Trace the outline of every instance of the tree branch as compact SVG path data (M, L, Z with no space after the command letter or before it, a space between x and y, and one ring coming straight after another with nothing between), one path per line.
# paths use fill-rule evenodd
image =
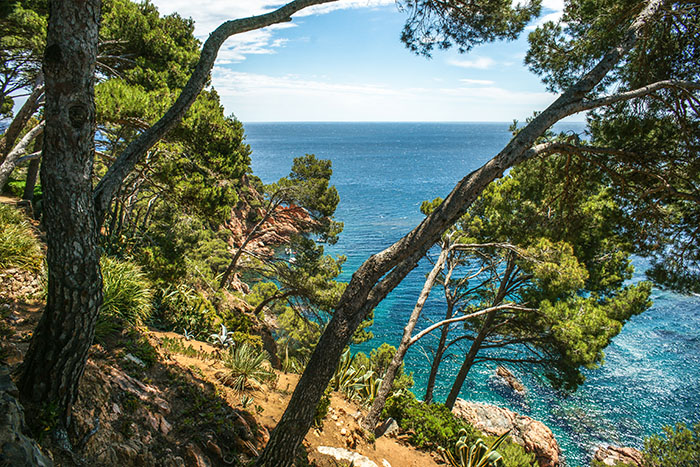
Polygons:
M537 311L535 309L509 304L504 304L483 309L477 312L446 320L435 323L417 334L411 339L409 345L412 345L427 334L440 327L450 324L467 320L493 312L505 310L521 311L528 312Z
M24 135L20 141L7 155L7 156L0 166L0 189L6 184L12 172L17 165L19 157L26 152L28 147L38 135L42 133L44 129L44 120Z
M645 96L655 92L661 89L677 88L687 90L700 90L700 83L689 81L667 80L656 82L634 90L624 92L601 98L582 102L578 111L583 111L590 110L623 101Z

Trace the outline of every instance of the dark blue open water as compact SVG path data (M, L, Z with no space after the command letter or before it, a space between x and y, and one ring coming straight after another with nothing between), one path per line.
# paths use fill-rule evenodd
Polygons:
M288 174L293 158L308 153L333 160L333 182L339 190L341 201L336 214L346 224L341 239L329 252L348 256L342 279L346 280L367 257L387 247L417 225L423 217L418 208L423 200L444 197L457 181L492 157L510 138L507 123L257 123L244 125L253 151L252 162L254 173L268 183ZM641 447L646 436L659 432L662 426L678 422L694 423L700 419L700 299L654 289L652 308L629 322L607 350L605 366L586 373L587 381L574 396L565 397L552 391L536 373L516 372L529 389L526 400L515 400L493 380L493 368L484 365L473 369L461 393L462 398L502 405L541 420L552 429L570 466L587 465L596 445L608 443ZM376 309L374 329L375 339L357 348L366 351L386 341L396 346L429 267L425 261ZM427 359L418 347L407 354L406 363L416 382L414 392L422 398L429 367ZM437 399L444 401L460 361L443 363L436 392ZM429 319L438 320L443 312L437 288L425 308L422 329ZM555 129L583 131L583 124L567 124ZM637 279L643 279L644 260L636 260Z

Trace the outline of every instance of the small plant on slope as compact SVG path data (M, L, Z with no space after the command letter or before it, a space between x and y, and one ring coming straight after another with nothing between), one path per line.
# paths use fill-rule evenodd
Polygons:
M234 343L231 337L233 334L233 332L228 332L225 325L221 324L221 328L219 333L214 333L209 336L210 340L217 346L224 348L230 347Z
M266 382L274 380L275 374L268 366L264 353L257 349L247 344L241 344L230 349L223 357L222 361L227 371L222 379L223 383L240 392L245 391Z
M506 438L510 430L504 433L494 441L489 448L482 439L478 439L470 448L468 445L468 434L465 430L461 430L459 434L459 438L455 445L454 454L449 450L442 449L442 451L450 464L455 467L502 467L505 465L502 456L496 450Z

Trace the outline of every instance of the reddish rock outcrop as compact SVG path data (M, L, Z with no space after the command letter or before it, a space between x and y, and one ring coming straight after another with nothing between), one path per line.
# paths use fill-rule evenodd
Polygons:
M614 466L618 464L627 464L641 467L643 464L643 456L641 452L636 449L628 447L607 446L598 448L595 453L594 460L600 462L604 465Z
M309 230L315 222L302 207L294 205L288 206L278 206L258 230L246 246L247 250L263 255L272 255L272 247L284 245L289 242L290 238L295 235ZM265 214L266 200L244 178L241 183L247 187L241 192L241 199L232 212L230 220L226 222L226 227L232 232L232 246L236 248L241 245L246 237Z
M526 451L531 452L535 454L540 467L556 467L560 465L560 449L553 434L549 428L542 423L527 416L521 415L504 408L486 404L469 402L458 398L453 409L455 415L466 420L476 428L488 435L498 436L511 429L510 435L513 441L524 447Z

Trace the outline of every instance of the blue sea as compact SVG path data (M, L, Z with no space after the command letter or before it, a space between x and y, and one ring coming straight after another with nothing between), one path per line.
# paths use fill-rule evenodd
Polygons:
M495 155L510 138L507 123L253 123L244 125L251 148L253 170L266 184L289 174L293 158L307 153L333 160L333 183L338 189L341 200L335 216L346 224L340 241L326 251L348 256L341 279L346 280L366 258L390 245L417 225L423 217L419 210L422 201L446 196L457 181ZM553 391L536 371L513 370L529 389L524 399L516 399L493 378L495 368L484 364L472 369L461 393L461 398L504 406L542 421L553 430L569 466L588 466L593 451L600 444L616 444L641 448L645 437L660 432L663 426L677 422L696 423L700 417L700 298L654 289L653 307L630 321L607 349L605 363L600 369L586 371L586 383L572 396ZM375 310L374 339L355 348L366 352L384 342L398 345L405 322L413 307L430 265L424 260ZM415 346L406 357L406 368L414 373L416 395L422 399L429 369L429 361L419 346ZM443 362L436 389L436 399L444 401L461 359ZM444 314L440 289L434 289L417 330L439 319ZM646 261L635 258L635 280L643 280ZM554 130L583 132L584 124L571 123L558 126Z

